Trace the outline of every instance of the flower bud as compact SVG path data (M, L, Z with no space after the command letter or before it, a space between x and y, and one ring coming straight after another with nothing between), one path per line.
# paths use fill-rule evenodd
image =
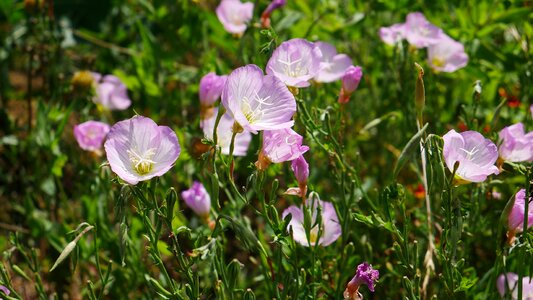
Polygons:
M291 162L291 167L298 182L300 191L302 197L305 197L307 189L307 180L309 176L309 166L305 159L303 155L300 155L300 156Z
M205 188L200 182L195 181L189 190L182 191L181 195L185 202L187 206L193 210L196 214L205 219L208 219L211 205L211 201L210 197Z
M362 68L358 66L350 66L346 71L342 78L342 86L339 99L339 103L347 103L351 94L356 90L361 80L363 74L362 72Z
M213 105L218 99L221 95L224 86L227 78L227 75L219 76L214 73L215 72L211 72L202 77L200 81L199 90L199 96L202 107L209 107Z
M523 226L525 215L525 208L526 190L522 189L516 193L513 205L509 213L507 221L507 226L509 231L516 232L523 232ZM528 210L528 215L527 213L528 221L528 229L533 225L533 203L529 201Z

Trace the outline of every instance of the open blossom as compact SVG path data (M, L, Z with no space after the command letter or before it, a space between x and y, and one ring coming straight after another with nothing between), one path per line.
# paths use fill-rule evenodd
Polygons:
M89 121L79 124L74 127L74 135L80 147L85 150L90 151L98 152L101 148L106 137L110 130L110 126L108 124L96 121Z
M286 4L286 0L272 0L272 1L267 7L263 13L262 12L261 18L262 28L266 28L270 27L270 17L273 11L284 6Z
M217 17L223 25L226 31L233 34L241 35L245 32L247 27L247 23L252 19L253 15L254 4L250 2L243 3L239 0L222 0L216 10Z
M499 152L501 158L507 161L514 162L533 161L533 131L525 134L524 126L521 122L513 125L506 127L499 132L499 137L501 141Z
M441 72L453 72L467 65L468 61L468 55L465 53L463 44L456 41L443 33L437 44L428 45L428 62L432 69Z
M379 35L382 41L390 45L394 45L405 39L405 24L403 23L398 23L388 27L381 27L379 31Z
M513 205L509 213L507 226L509 231L515 233L522 232L525 214L526 189L522 189L516 193ZM528 201L528 212L527 216L528 220L528 229L533 225L533 201Z
M442 30L434 25L428 21L422 13L418 12L414 12L407 15L405 25L405 37L409 43L417 48L424 48L437 43L440 41Z
M265 76L260 68L255 65L248 65L236 69L229 75L221 97L223 105L227 111L243 129L255 133L261 130L271 130L289 128L294 124L292 117L296 110L296 102L294 96L282 82L274 76L268 75Z
M103 76L98 73L92 73L92 75L96 85L96 97L93 98L93 102L101 105L106 108L110 110L123 110L127 108L131 105L131 101L128 96L126 87L119 78L113 75L107 75Z
M234 120L227 112L221 118L218 125L217 130L217 146L221 147L221 152L226 155L229 155L232 135L232 131ZM247 131L242 132L237 134L235 138L233 155L238 156L245 156L249 147L252 138L251 133ZM215 125L218 112L218 109L215 109L213 114L211 118L207 119L203 124L203 129L205 137L212 140L214 138L213 133Z
M499 292L503 299L507 292L511 297L512 300L518 300L518 285L519 275L514 273L507 273L505 274L501 274L497 279L496 285ZM522 292L522 299L527 300L533 300L533 280L528 277L523 277L522 280L523 285Z
M322 54L319 48L315 47L314 44L306 40L296 38L282 43L273 53L267 64L266 73L274 76L278 78L288 86L297 88L310 86L309 81L319 74Z
M214 104L218 99L221 95L228 75L217 76L214 72L210 72L201 78L199 86L199 95L200 101L202 106L210 106Z
M347 103L351 95L357 88L363 75L361 67L357 66L349 66L342 77L342 86L339 97L338 102L341 103Z
M309 150L309 146L302 145L303 137L290 128L285 129L264 131L262 148L260 152L258 162L256 162L256 166L261 170L265 169L270 163L279 163L287 161L291 161L297 158Z
M483 137L480 133L473 131L469 131L458 133L454 130L451 130L443 136L444 144L443 149L443 153L446 164L450 171L453 172L455 164L460 163L455 173L456 179L460 182L480 182L485 181L488 176L492 174L498 174L499 170L494 164L498 157L498 153L496 145L491 141Z
M360 285L367 285L367 286L371 292L374 292L375 283L379 278L379 271L373 269L371 264L365 263L358 265L355 276L350 280L343 294L344 299L357 300L363 299L362 295L358 292Z
M331 203L319 200L315 193L307 203L303 208L292 205L283 211L282 217L284 218L291 213L292 217L287 229L293 233L293 237L296 242L304 246L313 246L317 244L323 246L327 246L331 244L339 238L341 234L341 228L335 209ZM311 223L310 236L306 237L306 232L304 226L304 213L302 209L310 209ZM318 211L320 210L322 220L320 225L316 224Z
M203 218L208 218L211 206L211 199L204 186L198 181L194 181L190 189L182 191L181 195L188 207L192 209L197 215Z
M177 159L180 153L180 147L177 136L173 130L166 126L158 126L154 121L149 118L138 116L133 117L133 118L116 123L112 128L104 145L108 160L112 170L123 180L130 184L134 185L141 181L145 181L157 176L161 176L169 170Z
M315 47L319 48L322 54L322 57L320 61L320 70L318 74L313 79L318 82L322 82L326 83L335 81L341 78L345 73L348 68L352 65L352 59L345 54L338 54L336 48L332 45L328 43L322 42L316 42Z

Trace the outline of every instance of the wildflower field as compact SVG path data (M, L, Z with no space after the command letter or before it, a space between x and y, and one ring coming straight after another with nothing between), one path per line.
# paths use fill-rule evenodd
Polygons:
M533 300L533 3L529 1L487 1L216 0L0 0L0 299L528 299Z

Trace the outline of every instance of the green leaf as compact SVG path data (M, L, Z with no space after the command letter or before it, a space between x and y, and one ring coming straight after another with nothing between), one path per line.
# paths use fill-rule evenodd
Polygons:
M396 163L393 173L393 178L395 178L396 179L399 172L405 164L410 154L416 149L418 149L419 143L419 142L421 138L428 126L428 122L427 124L411 138L401 152L397 162Z

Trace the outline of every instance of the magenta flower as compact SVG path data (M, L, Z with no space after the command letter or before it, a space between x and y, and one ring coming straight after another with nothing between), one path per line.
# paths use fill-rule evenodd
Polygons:
M315 77L319 73L322 55L320 49L314 46L314 44L303 39L292 39L282 43L273 53L267 64L266 73L274 76L278 78L288 86L297 88L310 86L309 81Z
M88 151L99 152L101 148L106 137L110 130L110 126L108 124L96 121L89 121L79 124L74 127L74 135L78 143L81 148Z
M208 107L213 105L218 99L221 95L228 75L217 76L214 72L210 72L201 78L199 86L199 95L200 101L202 106L206 106Z
M358 292L360 285L367 285L367 286L371 292L374 292L375 283L379 278L379 271L373 269L371 264L365 263L358 265L355 276L350 280L343 294L344 299L357 300L363 299L362 295Z
M443 33L437 44L429 45L428 50L428 62L432 69L436 71L443 72L453 72L467 65L468 61L468 55L465 53L463 45Z
M338 102L341 103L347 103L351 95L357 88L363 75L361 67L357 66L358 67L350 66L345 72L345 73L342 77L342 86L339 97Z
M405 25L404 23L401 23L397 24L393 24L392 26L388 27L381 27L379 31L379 35L382 41L390 45L394 45L400 42L404 39L406 35L405 30Z
M499 138L501 142L499 149L500 157L507 161L516 162L533 161L533 131L526 134L525 135L524 126L521 122L513 125L506 127L499 132Z
M455 174L456 178L459 183L474 182L484 182L488 176L492 174L499 174L499 170L494 164L498 157L497 146L491 141L483 137L480 133L473 131L469 131L458 133L454 130L451 130L443 136L444 144L443 149L443 153L446 164L450 171L453 172L455 164L460 163Z
M221 147L221 153L229 156L233 125L235 121L227 112L220 119L217 129L217 146ZM252 138L251 133L247 131L242 132L237 134L235 138L234 149L233 155L238 156L245 156ZM203 129L205 137L212 140L214 138L213 133L218 112L216 108L212 117L203 122Z
M166 126L158 126L154 121L149 118L138 116L134 116L133 118L116 123L112 128L104 145L108 160L112 170L123 180L130 184L134 185L141 181L145 181L157 176L161 176L167 172L173 165L179 156L181 149L176 135L173 130Z
M309 176L309 166L303 155L300 155L298 158L294 159L291 163L291 168L300 186L303 185L307 185L307 181Z
M429 22L422 13L418 12L414 12L407 15L406 19L405 28L405 37L409 43L417 48L424 48L437 43L440 41L442 30Z
M243 129L255 133L261 130L271 130L289 128L294 124L292 117L296 110L296 102L294 96L282 82L274 76L268 75L264 76L260 68L255 65L248 65L236 69L229 75L221 97L223 105L227 111Z
M314 246L316 245L327 246L331 244L339 238L341 234L341 228L335 209L331 203L327 202L321 201L316 194L311 193L311 198L303 208L298 207L293 205L289 207L283 212L282 217L284 218L291 213L292 217L287 229L293 233L293 239L298 243L304 246ZM309 209L311 217L311 225L310 236L307 237L304 225L304 214L303 209ZM322 220L321 225L317 224L317 215L320 211Z
M219 20L223 25L226 31L230 33L238 35L242 35L246 31L247 27L247 23L252 19L253 15L254 4L250 2L243 3L238 0L222 0L216 10L216 13Z
M518 300L518 283L519 278L518 274L512 273L505 273L507 274L502 274L498 277L496 282L497 288L503 299L508 292L511 296L511 299ZM523 277L522 299L527 300L533 300L533 280L528 277Z
M263 28L267 28L270 27L270 17L273 11L284 6L286 4L286 0L272 0L272 1L267 7L261 16L261 21Z
M207 192L204 186L198 181L194 181L190 189L182 191L181 195L185 202L187 206L193 210L196 214L204 219L208 219L211 206L211 201L210 196Z
M512 208L509 213L507 226L509 231L513 233L522 232L525 214L525 203L526 193L525 189L522 189L516 193L514 201ZM528 206L528 229L533 225L533 202L531 198L530 198Z
M256 165L258 169L263 170L271 163L279 163L287 161L291 161L297 158L309 150L309 146L302 145L303 137L290 128L286 129L264 131L262 148Z
M309 166L303 155L301 155L297 158L291 161L291 168L298 182L298 188L289 188L285 193L287 194L300 196L304 201L307 193L307 182L309 175Z
M337 54L336 48L332 45L328 43L322 42L316 42L315 45L316 48L320 49L322 56L320 64L320 72L314 77L314 81L327 83L335 81L339 79L344 75L346 71L352 64L351 58L344 54Z
M131 101L127 94L127 89L125 85L121 82L119 78L113 75L108 75L102 76L101 74L93 72L93 78L96 84L96 97L93 98L93 102L101 105L106 108L110 110L123 110L127 108L131 105Z

